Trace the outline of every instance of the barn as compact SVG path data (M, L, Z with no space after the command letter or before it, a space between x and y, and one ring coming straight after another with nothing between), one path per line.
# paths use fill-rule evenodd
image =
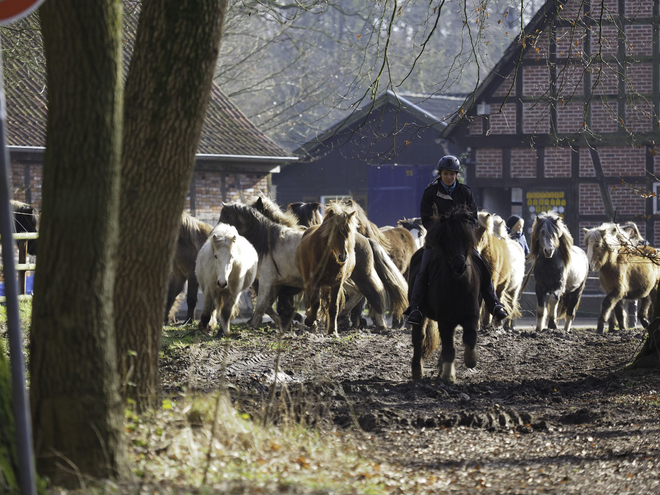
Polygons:
M439 137L445 128L444 117L456 111L465 97L410 94L396 94L388 90L377 98L364 103L359 109L292 152L300 157L300 161L284 167L273 179L278 203L285 205L298 201L323 203L337 198L352 197L367 211L370 220L380 226L396 224L397 219L419 216L419 206L424 189L434 178L434 172L438 159L447 152L461 152L452 145L447 151Z
M458 115L441 133L440 137L467 151L466 180L475 194L479 206L505 217L514 213L524 217L529 230L536 214L553 208L561 214L577 241L584 227L592 227L606 221L634 220L653 245L660 245L656 193L658 189L656 147L660 137L657 110L660 100L658 30L658 2L630 0L574 1L548 0L536 14L475 92L466 99Z

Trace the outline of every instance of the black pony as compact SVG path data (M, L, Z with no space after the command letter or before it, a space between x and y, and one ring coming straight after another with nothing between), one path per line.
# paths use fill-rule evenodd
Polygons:
M38 231L39 213L32 205L18 201L10 200L11 206L13 211L15 232L20 233L35 233ZM36 251L37 239L32 239L27 241L27 252L31 255L36 255Z
M474 216L465 206L459 206L437 219L427 233L426 242L434 252L434 257L429 266L429 285L421 309L426 317L421 325L412 325L412 339L414 351L412 362L412 375L415 380L423 377L423 359L428 357L438 346L440 339L442 346L440 360L442 366L441 379L451 382L455 382L455 355L454 340L455 328L459 325L463 327L464 358L467 368L475 368L477 361L476 343L481 301L480 290L480 271L472 261L477 241L474 232ZM409 287L411 291L421 262L422 250L418 250L412 258Z

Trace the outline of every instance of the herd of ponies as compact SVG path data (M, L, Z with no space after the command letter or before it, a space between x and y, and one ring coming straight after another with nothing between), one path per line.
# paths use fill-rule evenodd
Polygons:
M519 243L510 237L504 220L496 214L478 211L476 227L473 217L460 210L438 218L428 234L418 218L400 220L397 226L378 227L370 221L361 206L349 198L328 204L292 203L286 210L262 195L247 203L223 203L217 226L212 227L183 212L168 290L165 315L166 323L172 321L177 297L188 282L186 320L194 321L198 288L203 292L204 301L199 326L223 336L230 334L232 317L236 317L240 293L251 288L257 299L248 325L257 328L268 314L283 333L288 331L296 319L315 331L322 318L327 334L337 336L340 319L353 326L364 326L363 311L366 306L376 329L388 327L387 314L391 315L391 328L403 326L403 315L425 243L436 255L424 313L434 317L413 328L413 378L422 378L422 361L441 345L441 378L455 381L453 337L456 326L462 326L466 366L476 366L476 329L486 325L502 325L504 329L512 329L520 315L520 296L532 275L537 299L536 330L556 329L559 318L564 320L564 331L570 331L590 271L597 271L604 294L596 331L626 329L625 302L638 301L638 317L643 326L649 325L660 275L658 251L646 243L634 223L607 223L584 231L584 249L578 246L559 214L551 210L537 215L532 226L527 257ZM510 315L503 322L491 321L491 315L484 311L474 271L468 261L476 250L490 267L494 289ZM306 318L296 312L303 300Z

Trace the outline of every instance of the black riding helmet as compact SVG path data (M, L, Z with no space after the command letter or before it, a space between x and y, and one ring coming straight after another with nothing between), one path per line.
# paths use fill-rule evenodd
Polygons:
M441 158L438 163L437 168L438 173L443 170L447 170L459 173L460 169L460 162L458 158L452 155L446 155Z

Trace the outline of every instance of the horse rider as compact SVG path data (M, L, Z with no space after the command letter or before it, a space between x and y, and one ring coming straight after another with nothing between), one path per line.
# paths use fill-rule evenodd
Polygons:
M507 219L506 224L507 230L510 238L516 241L520 244L523 249L525 256L529 255L530 250L523 231L524 221L521 217L516 215L512 215Z
M433 221L433 205L435 204L440 215L446 214L454 207L460 205L466 205L473 214L475 227L477 222L477 207L470 188L458 181L458 174L460 170L460 161L454 155L445 155L439 161L437 167L438 177L428 185L423 194L420 209L423 226L428 230ZM429 281L428 265L433 257L432 250L425 246L423 253L421 265L415 281L411 296L410 305L403 314L408 315L408 322L418 325L422 323L423 315L420 309L420 304ZM475 249L472 257L481 275L481 284L480 291L488 311L498 320L503 320L509 315L495 293L489 268Z

